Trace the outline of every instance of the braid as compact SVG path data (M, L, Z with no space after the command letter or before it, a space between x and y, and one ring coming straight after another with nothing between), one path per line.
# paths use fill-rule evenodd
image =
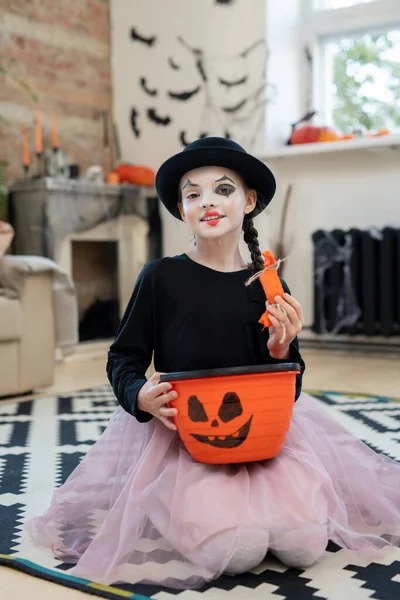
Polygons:
M249 215L245 215L243 223L244 240L248 246L251 256L252 262L250 266L251 269L256 272L260 271L264 269L264 262L260 248L259 243L258 237L258 233L254 225L253 218Z
M259 278L262 273L271 268L278 268L281 261L279 259L273 266L265 267L264 262L259 245L258 237L258 233L254 226L253 219L250 215L246 215L243 222L244 240L247 244L251 255L252 262L250 268L256 273L249 278L245 284L247 286L251 285L255 280ZM286 334L286 327L283 322L283 329L281 341L282 343L284 341ZM273 305L286 315L287 314L280 304L275 304Z

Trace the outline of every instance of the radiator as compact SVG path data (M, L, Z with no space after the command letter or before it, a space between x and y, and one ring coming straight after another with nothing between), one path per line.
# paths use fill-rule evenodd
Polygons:
M375 336L394 336L400 334L400 229L387 227L381 230L368 230L352 229L345 231L337 229L330 231L319 230L313 233L312 237L314 248L314 317L313 332L320 333Z

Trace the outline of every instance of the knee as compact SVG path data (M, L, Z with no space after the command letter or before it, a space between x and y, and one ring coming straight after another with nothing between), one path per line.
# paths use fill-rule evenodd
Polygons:
M215 534L202 544L201 551L214 566L219 565L220 569L231 575L235 575L247 572L260 564L264 559L268 549L268 545L269 537L268 532L253 530L242 532L233 528Z
M301 569L306 569L312 565L324 555L329 541L326 527L322 527L317 531L314 530L312 533L303 532L303 543L294 543L291 547L281 550L271 552L284 564L290 567Z
M225 570L226 573L233 575L245 573L258 566L264 559L268 550L269 540L269 536L268 532L262 530L245 532L237 537L234 551Z

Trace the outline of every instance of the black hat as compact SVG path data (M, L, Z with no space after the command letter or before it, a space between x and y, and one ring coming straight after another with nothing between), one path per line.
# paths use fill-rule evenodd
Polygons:
M275 193L276 185L274 176L268 167L261 161L248 153L237 143L229 139L218 137L206 137L197 140L188 145L184 150L166 160L160 167L156 176L156 188L159 197L169 212L177 218L181 218L177 207L179 196L179 184L182 176L190 170L205 166L218 166L227 168L236 172L241 175L249 188L258 191L258 204L252 213L253 217L262 212L272 199Z

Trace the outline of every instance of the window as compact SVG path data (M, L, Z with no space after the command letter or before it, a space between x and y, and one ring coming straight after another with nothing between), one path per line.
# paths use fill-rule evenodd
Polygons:
M315 4L315 8L323 10L326 9L334 9L347 7L355 5L373 1L374 0L316 0Z
M319 120L331 125L343 133L350 133L356 130L371 130L388 129L393 132L400 129L400 0L306 0L307 10L304 21L306 32L306 45L312 58L313 87L312 100L313 108L318 111Z

